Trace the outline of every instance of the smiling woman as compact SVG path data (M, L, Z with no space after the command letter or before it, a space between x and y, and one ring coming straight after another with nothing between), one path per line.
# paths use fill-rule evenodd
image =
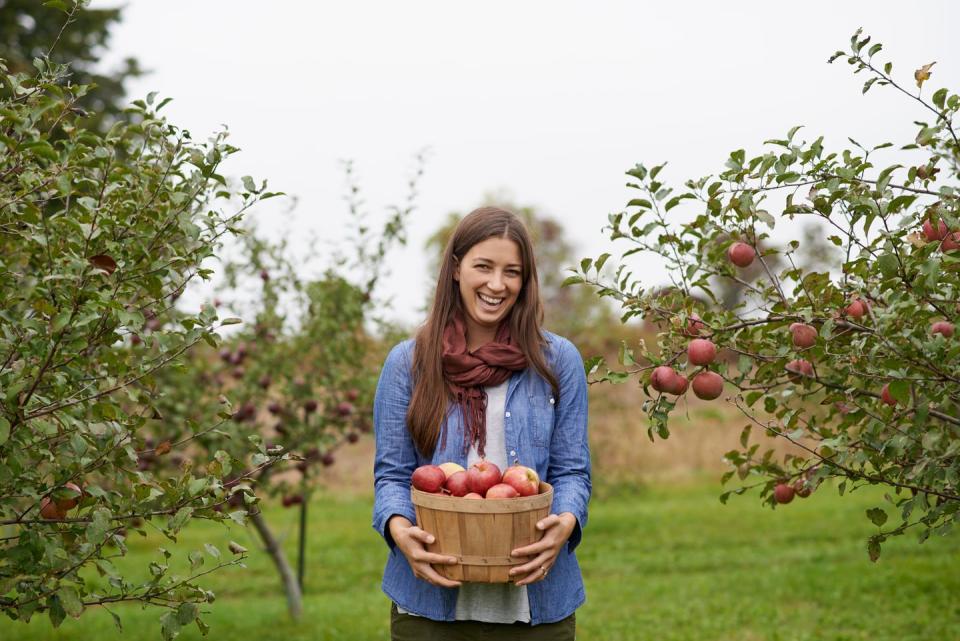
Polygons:
M574 639L574 612L584 601L583 581L573 549L580 543L592 483L586 427L587 407L586 381L581 357L570 341L542 329L543 313L532 244L524 224L510 211L490 207L476 210L460 221L444 251L431 311L415 338L397 345L388 356L379 381L374 407L376 438L374 526L390 547L382 588L392 601L391 638L472 638L482 623L484 633L506 638ZM550 513L535 525L543 534L539 541L513 550L510 556L524 559L510 569L511 584L483 584L453 581L440 574L433 566L456 563L458 559L426 550L436 534L417 527L410 492L411 474L420 465L450 463L467 467L484 460L503 469L516 462L531 468L555 489Z

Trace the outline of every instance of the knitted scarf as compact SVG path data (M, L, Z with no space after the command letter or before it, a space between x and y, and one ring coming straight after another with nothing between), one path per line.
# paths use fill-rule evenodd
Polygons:
M486 415L487 395L482 387L499 385L508 379L514 371L524 370L527 366L526 356L512 341L509 323L505 320L498 328L494 340L471 352L467 350L466 326L462 312L456 311L444 330L442 362L444 376L450 392L460 408L464 423L464 453L468 452L471 444L476 442L479 455L483 458L486 438ZM446 429L443 434L444 444L446 439Z

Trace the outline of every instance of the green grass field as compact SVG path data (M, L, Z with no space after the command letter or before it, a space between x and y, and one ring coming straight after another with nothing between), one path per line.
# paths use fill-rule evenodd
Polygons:
M880 492L860 492L841 498L829 487L775 511L761 507L754 496L734 497L726 507L718 503L719 485L708 482L675 487L654 487L592 503L590 521L579 554L587 586L587 604L578 611L578 638L589 640L855 640L943 640L960 638L960 541L954 536L917 544L912 536L886 544L878 564L868 562L864 540L874 530L863 511L875 504ZM208 638L269 640L388 639L388 602L378 589L386 548L370 527L371 499L316 497L309 510L312 523L305 615L298 625L288 620L275 572L249 532L206 524L191 525L176 547L157 538L131 538L131 563L144 567L158 545L166 545L180 561L206 541L215 541L226 554L226 542L232 538L252 550L247 569L229 569L208 577L207 584L218 596L205 619L213 628ZM0 622L0 639L7 641L46 639L159 639L158 611L129 606L117 609L125 629L119 633L107 613L94 610L54 631L44 615L27 625L7 620ZM293 554L296 511L269 506L268 518ZM182 632L180 639L202 639L195 626Z

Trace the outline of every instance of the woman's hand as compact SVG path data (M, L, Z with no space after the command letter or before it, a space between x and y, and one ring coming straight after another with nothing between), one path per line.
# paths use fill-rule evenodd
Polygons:
M433 535L412 524L409 520L402 516L394 515L388 522L388 530L396 545L405 556L415 576L437 586L451 588L461 586L460 582L448 579L439 574L432 566L437 564L446 565L457 563L457 558L450 556L428 552L424 546L434 542Z
M510 571L510 575L517 586L527 585L544 579L553 566L560 551L566 543L573 532L577 522L575 516L570 512L565 512L559 515L552 514L543 519L536 524L537 529L545 531L544 536L538 541L530 545L513 550L510 555L518 557L535 556L529 562L513 567Z

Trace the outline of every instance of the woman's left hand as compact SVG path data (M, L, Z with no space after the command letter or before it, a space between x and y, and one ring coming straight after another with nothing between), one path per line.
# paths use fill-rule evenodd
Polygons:
M545 531L543 537L535 543L513 550L511 556L522 557L534 556L529 562L513 567L510 571L510 575L515 585L519 586L526 585L542 580L547 576L561 550L573 532L577 522L575 517L570 511L558 515L552 514L539 521L535 526L540 530Z

